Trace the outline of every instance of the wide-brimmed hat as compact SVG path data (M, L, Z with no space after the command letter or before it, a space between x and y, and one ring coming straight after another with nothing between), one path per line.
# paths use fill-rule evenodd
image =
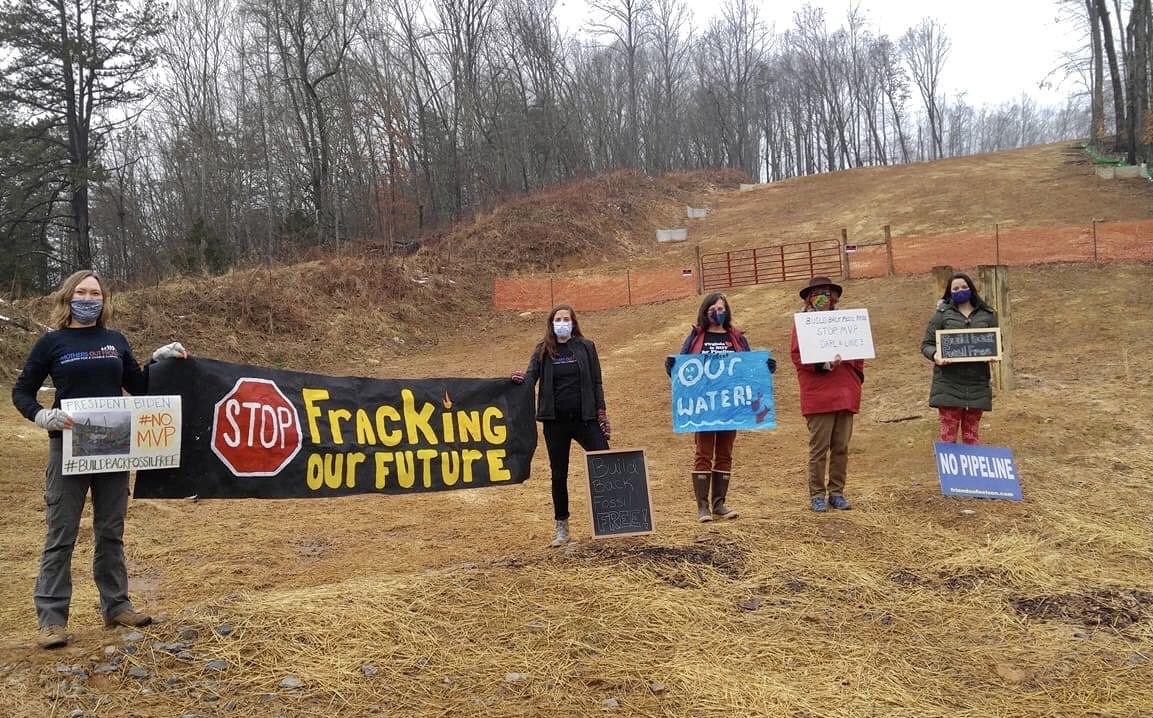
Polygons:
M839 285L835 284L829 277L814 277L809 280L808 285L799 292L801 298L806 299L813 290L822 287L828 287L835 291L838 297L843 294L843 288Z

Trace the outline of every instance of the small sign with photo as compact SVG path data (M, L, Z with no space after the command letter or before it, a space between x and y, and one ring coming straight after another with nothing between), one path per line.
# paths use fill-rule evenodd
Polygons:
M132 396L67 399L61 401L61 409L73 418L73 427L63 432L62 455L62 474L67 475L104 473L180 467L182 400L180 395L164 396Z

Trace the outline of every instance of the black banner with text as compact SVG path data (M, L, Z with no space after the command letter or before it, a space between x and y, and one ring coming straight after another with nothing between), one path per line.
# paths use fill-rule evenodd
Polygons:
M312 498L364 493L397 494L460 489L519 483L527 480L537 439L532 385L516 385L505 379L376 379L327 376L192 358L160 362L150 367L149 393L183 397L181 463L178 469L151 470L137 474L134 495L138 498Z

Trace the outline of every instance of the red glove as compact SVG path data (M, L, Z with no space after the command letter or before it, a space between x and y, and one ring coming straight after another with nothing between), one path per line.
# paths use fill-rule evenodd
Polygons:
M611 426L605 410L598 410L597 415L597 421L600 429L606 441L611 440Z
M524 372L515 371L510 375L510 380L515 384L523 384L525 380L525 376Z

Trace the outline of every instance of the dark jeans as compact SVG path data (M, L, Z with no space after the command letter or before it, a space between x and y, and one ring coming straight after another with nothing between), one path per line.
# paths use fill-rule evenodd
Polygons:
M596 421L583 421L578 416L562 416L556 420L541 421L550 464L552 497L555 520L567 520L569 516L568 474L571 442L575 440L585 451L607 450L609 446Z
M128 500L128 473L124 472L65 476L62 472L62 444L60 438L50 438L45 493L47 533L39 572L34 591L34 601L40 626L67 624L72 593L71 560L86 496L90 490L92 495L94 544L93 575L99 593L102 613L106 620L124 610L133 608L127 596L127 573L123 545L123 532Z

